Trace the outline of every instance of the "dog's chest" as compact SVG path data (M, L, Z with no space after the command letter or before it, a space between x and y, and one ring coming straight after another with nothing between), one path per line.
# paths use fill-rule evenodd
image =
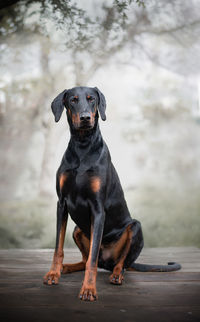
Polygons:
M62 190L63 197L64 197L67 203L68 211L73 221L87 234L89 233L90 221L90 208L88 202L89 197L90 199L90 176L86 173L81 174L77 173L69 173L68 178L65 183Z
M91 188L91 181L93 177L92 172L90 171L80 172L76 170L74 171L70 171L62 175L61 176L60 182L63 181L61 190L62 196L72 203L75 206L79 203L84 201L90 197L92 193Z

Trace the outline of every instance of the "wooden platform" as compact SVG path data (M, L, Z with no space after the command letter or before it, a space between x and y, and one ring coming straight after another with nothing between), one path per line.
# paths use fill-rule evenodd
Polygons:
M182 263L182 271L167 273L151 273L125 272L125 283L121 286L110 285L108 279L110 273L99 269L97 285L99 300L93 303L83 302L77 298L83 277L83 272L79 272L62 276L58 286L44 286L41 279L50 266L53 250L0 250L0 322L12 321L29 322L35 321L39 322L46 321L70 321L115 321L136 322L145 321L160 322L164 321L169 322L200 321L200 249L193 248L164 248L144 249L137 262L156 263L164 264L168 261L176 261ZM65 249L65 262L72 262L80 259L80 253L74 249Z

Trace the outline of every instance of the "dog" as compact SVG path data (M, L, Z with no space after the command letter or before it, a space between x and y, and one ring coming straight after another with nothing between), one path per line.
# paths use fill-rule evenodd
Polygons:
M57 227L56 244L51 269L44 277L44 283L50 285L58 283L62 271L63 274L77 271L86 270L79 296L83 301L93 301L97 299L96 283L97 267L111 271L110 284L121 285L123 280L124 270L155 271L173 271L182 268L178 263L168 263L168 265L149 265L134 263L143 248L143 236L140 222L132 218L128 209L117 173L112 163L108 148L102 137L98 124L99 114L102 120L106 121L106 101L104 96L98 88L84 87L74 87L59 94L53 101L51 107L57 123L65 107L71 135L68 146L56 175L56 186L58 198L57 209ZM73 234L74 241L82 253L82 261L74 264L63 264L64 253L63 249L68 213L76 225Z

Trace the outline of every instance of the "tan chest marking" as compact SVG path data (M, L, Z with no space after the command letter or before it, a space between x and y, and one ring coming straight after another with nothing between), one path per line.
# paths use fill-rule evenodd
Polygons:
M62 189L64 184L67 179L67 174L61 174L60 177L59 181L60 185L60 189Z
M100 189L101 185L101 181L99 177L95 176L96 177L92 177L91 180L91 188L94 193L97 193Z

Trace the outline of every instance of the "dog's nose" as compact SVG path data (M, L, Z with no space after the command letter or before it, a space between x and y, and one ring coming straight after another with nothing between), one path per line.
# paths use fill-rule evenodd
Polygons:
M81 112L80 119L82 121L90 121L91 118L90 113L86 112L82 113Z

